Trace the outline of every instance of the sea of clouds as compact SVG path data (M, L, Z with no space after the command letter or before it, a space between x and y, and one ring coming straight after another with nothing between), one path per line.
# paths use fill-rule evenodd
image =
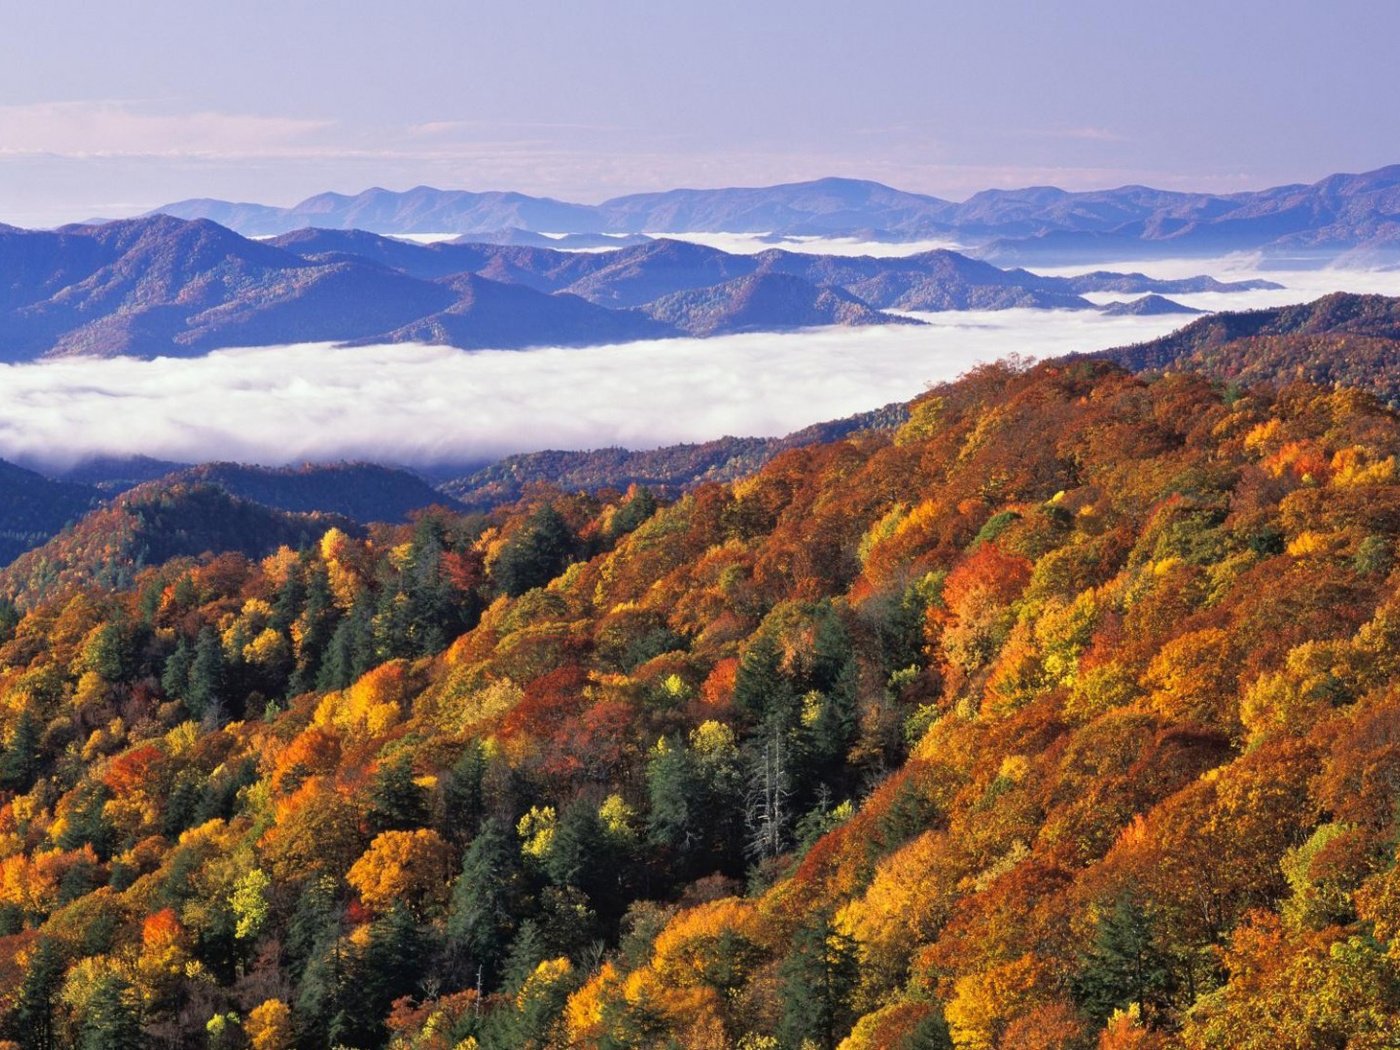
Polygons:
M1189 321L1179 315L1111 318L1085 311L1010 310L923 314L927 327L828 328L785 333L649 341L579 349L467 352L445 347L398 345L349 348L317 344L222 350L199 359L76 359L0 367L0 457L57 467L97 455L142 455L187 462L222 459L273 464L360 458L419 465L472 462L543 448L647 447L733 435L777 435L914 396L930 384L955 378L976 364L1016 354L1036 358L1121 345L1157 337ZM1241 309L1304 301L1335 290L1400 294L1400 273L1320 271L1261 272L1247 258L1106 266L1171 277L1205 272L1227 280L1262 275L1288 285L1281 291L1173 296L1200 309ZM1095 295L1101 302L1124 296Z

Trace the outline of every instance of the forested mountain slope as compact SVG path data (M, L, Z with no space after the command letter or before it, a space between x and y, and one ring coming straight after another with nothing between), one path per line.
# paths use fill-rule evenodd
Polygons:
M1392 407L1400 406L1400 297L1335 293L1306 304L1252 311L1219 313L1194 322L1158 340L1106 351L1098 355L1138 371L1190 371L1247 384L1305 381L1327 386L1346 386L1368 391Z
M1033 1048L1384 1046L1400 1020L1396 781L1400 732L1399 421L1364 393L1296 385L1272 392L1226 389L1190 374L1141 379L1102 361L989 366L918 398L901 428L785 452L748 480L703 486L666 507L639 491L604 499L539 495L482 519L441 512L355 537L335 528L301 550L177 560L141 571L126 589L84 588L5 619L0 656L0 1012L5 1034L28 1045L291 1046Z

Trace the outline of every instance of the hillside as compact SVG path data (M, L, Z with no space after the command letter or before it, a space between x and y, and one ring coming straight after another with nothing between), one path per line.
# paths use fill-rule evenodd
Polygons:
M220 348L324 341L361 344L424 341L470 349L597 345L632 340L755 330L778 331L819 324L905 324L883 310L1002 309L1016 307L1094 309L1081 293L1095 290L1246 289L1259 282L1224 284L1205 277L1160 282L1140 274L1093 273L1074 277L1047 277L1020 270L1008 271L948 250L893 259L834 257L773 250L747 256L665 238L596 253L519 245L460 243L415 244L357 230L302 229L267 241L249 240L208 220L158 217L45 231L0 229L0 265L10 277L0 296L0 362L67 356L195 356Z
M368 463L307 464L295 467L272 468L233 463L209 463L180 470L163 478L165 484L216 485L237 498L271 508L299 514L319 513L351 519L362 524L407 521L411 514L434 506L455 507L454 501L411 472Z
M333 529L300 552L178 561L136 572L128 525L88 519L83 542L49 547L49 575L79 588L103 535L122 540L125 590L77 589L0 627L0 822L0 1035L77 1041L95 1013L142 1045L191 1046L217 1036L262 1046L707 1047L977 1048L1383 1046L1400 1022L1395 811L1400 421L1361 393L1296 385L1278 393L1231 389L1188 375L1138 379L1108 362L1080 359L1022 368L992 365L916 399L901 427L786 451L749 479L700 487L666 507L639 491L596 498L538 493L483 520L441 513L358 537ZM118 502L129 522L192 501L221 523L238 507L218 489L135 490Z
M1253 384L1266 382L1277 385L1299 380L1327 386L1340 385L1366 390L1392 406L1400 405L1400 298L1336 293L1307 304L1255 311L1218 313L1196 321L1164 337L1146 343L1104 351L1099 355L1136 371L1197 371L1221 379Z
M644 309L649 316L689 334L699 336L832 325L921 324L918 320L882 313L845 290L819 287L791 275L767 273L741 277L712 287L673 293L649 302Z
M124 587L146 566L160 565L172 559L211 553L237 553L256 559L284 545L296 548L315 542L332 525L348 526L345 519L327 515L291 514L241 499L212 484L151 482L139 486L94 509L42 545L21 554L0 573L0 595L27 606L58 596L66 596L87 586Z
M98 491L85 485L53 480L0 459L0 565L7 564L24 551L45 541L92 507L99 497Z
M778 438L726 437L703 443L674 445L648 450L610 448L587 451L551 450L512 456L439 486L441 490L471 509L490 510L521 499L531 487L548 487L570 492L594 494L640 486L663 498L674 498L704 482L728 482L752 474L781 452L814 444L838 440L865 430L890 430L906 421L904 405L892 404L870 412L811 426Z
M631 195L588 206L508 193L473 193L418 187L400 194L376 188L354 196L323 194L286 209L199 199L168 205L158 211L186 218L208 218L248 234L280 234L304 226L369 229L382 233L491 233L509 228L570 233L743 232L794 236L847 236L894 241L944 239L977 248L979 254L996 262L1058 264L1104 259L1199 256L1261 250L1275 259L1317 266L1338 258L1370 265L1400 256L1400 164L1358 174L1335 174L1313 183L1226 194L1167 191L1142 186L1075 192L1045 186L980 191L961 203L903 191L869 181L833 178L777 186L674 190Z
M1205 312L1188 306L1156 294L1150 294L1131 301L1110 303L1102 309L1107 314L1113 316L1145 316L1171 314L1199 315Z

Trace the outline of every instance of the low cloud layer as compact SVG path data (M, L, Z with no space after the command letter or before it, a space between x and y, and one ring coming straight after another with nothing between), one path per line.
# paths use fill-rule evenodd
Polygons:
M916 395L928 384L953 378L978 363L1015 353L1040 357L1154 338L1180 324L1180 318L1109 318L1087 313L1015 310L928 315L931 327L842 329L646 342L582 349L465 352L449 348L406 345L353 348L316 344L222 351L195 360L70 360L0 367L0 457L59 465L97 454L146 455L183 461L227 459L273 464L349 457L418 464L470 461L544 448L647 447L726 435L774 435Z

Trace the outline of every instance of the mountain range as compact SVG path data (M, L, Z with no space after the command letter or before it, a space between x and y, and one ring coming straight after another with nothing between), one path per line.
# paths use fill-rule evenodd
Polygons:
M306 226L367 229L386 234L427 233L491 234L514 229L541 233L608 234L716 232L769 234L779 238L818 236L900 241L942 239L975 249L978 255L999 262L1075 263L1109 259L1206 256L1239 251L1262 251L1278 264L1313 265L1336 260L1360 264L1393 263L1400 255L1400 164L1360 174L1335 174L1316 182L1225 194L1168 191L1141 186L1078 192L1042 186L1011 190L989 189L960 202L894 189L872 181L836 178L767 187L675 190L629 195L591 206L504 192L477 193L420 186L401 193L375 187L355 195L324 193L287 208L198 198L169 204L156 211L184 218L208 218L250 235L275 235Z
M595 345L630 340L828 325L908 324L885 311L1023 307L1096 309L1081 293L1102 290L1131 293L1233 290L1266 286L1259 281L1225 285L1206 277L1156 282L1142 275L1100 272L1066 278L1008 270L945 249L894 259L811 255L775 249L749 256L685 242L659 239L609 251L582 252L526 246L465 243L418 245L362 231L301 230L266 241L252 240L209 220L159 216L39 232L0 227L0 362L67 356L194 356L225 347L312 342L432 342L468 349Z

